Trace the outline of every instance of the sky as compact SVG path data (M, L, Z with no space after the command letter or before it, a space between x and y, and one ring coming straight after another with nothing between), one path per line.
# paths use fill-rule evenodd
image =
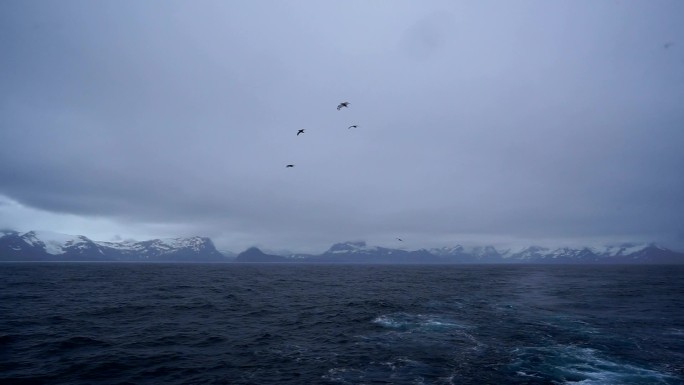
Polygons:
M443 1L168 1L72 1L5 0L0 3L0 227L19 231L42 230L81 235L101 241L203 235L211 238L219 249L240 252L248 247L320 253L336 242L366 240L369 244L412 249L460 244L569 246L651 241L684 252L684 22L684 2L679 0ZM349 108L335 108L345 100Z

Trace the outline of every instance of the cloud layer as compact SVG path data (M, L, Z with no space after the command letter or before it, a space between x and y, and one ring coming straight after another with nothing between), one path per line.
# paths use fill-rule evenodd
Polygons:
M154 1L102 4L74 1L41 4L10 0L0 4L0 47L5 58L0 63L0 165L0 226L44 229L89 235L136 237L198 234L211 236L223 247L236 250L255 245L315 252L336 241L359 238L385 245L400 236L416 247L472 241L519 242L657 241L676 248L684 248L684 108L684 29L676 16L684 13L684 4L678 1L593 3L528 1L454 4L450 2L243 3ZM335 110L340 101L350 101L349 109Z

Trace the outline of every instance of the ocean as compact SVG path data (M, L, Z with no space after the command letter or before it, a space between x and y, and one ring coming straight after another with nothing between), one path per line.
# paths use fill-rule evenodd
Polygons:
M586 384L684 384L684 266L543 266L539 265L425 266L239 264L0 263L0 384Z

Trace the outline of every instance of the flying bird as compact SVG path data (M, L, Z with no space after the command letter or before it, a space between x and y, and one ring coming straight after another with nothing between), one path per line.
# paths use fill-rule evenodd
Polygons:
M285 166L287 167L285 168L291 168L295 166L293 164L289 164Z
M348 127L348 129L355 128L359 127L356 125L352 125Z
M337 107L338 112L341 108L346 107L348 108L349 102L344 102L340 103Z
M305 130L303 129L299 129L296 135L298 136L300 134L305 132Z
M397 240L402 242L404 241L400 238L396 238Z

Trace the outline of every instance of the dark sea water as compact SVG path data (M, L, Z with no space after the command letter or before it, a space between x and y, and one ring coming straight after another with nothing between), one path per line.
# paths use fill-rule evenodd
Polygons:
M0 264L0 384L684 384L684 268L649 266L397 266L185 264Z

